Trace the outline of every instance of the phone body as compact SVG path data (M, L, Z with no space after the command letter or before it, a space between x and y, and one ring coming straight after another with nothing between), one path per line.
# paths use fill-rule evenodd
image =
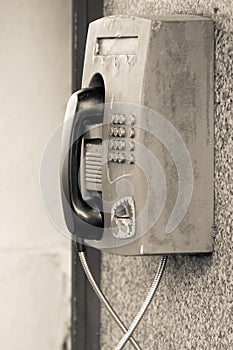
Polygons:
M61 185L64 214L68 229L78 241L111 253L126 255L171 254L186 254L209 253L213 251L214 206L213 99L214 34L212 21L202 16L171 16L138 17L132 16L114 16L102 18L90 24L87 38L82 83L83 88L74 94L75 106L69 116L69 127L64 127L62 147Z

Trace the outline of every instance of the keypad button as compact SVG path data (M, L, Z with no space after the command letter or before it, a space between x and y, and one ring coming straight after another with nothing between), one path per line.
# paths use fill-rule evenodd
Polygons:
M135 164L135 158L133 154L131 153L129 156L129 163L133 164L134 162Z
M124 137L126 133L126 131L124 127L120 127L119 130L118 135L119 133L119 137Z
M108 158L109 161L111 162L113 159L113 154L111 153L109 153Z
M111 140L109 142L109 148L112 149L114 148L114 142L115 141Z
M118 156L118 161L119 163L123 163L125 161L125 157L124 153L119 153Z
M113 136L114 132L114 128L112 127L110 127L109 134L111 136Z
M119 120L118 115L114 114L112 115L111 116L111 123L113 124L117 124L118 122L118 118Z
M128 147L130 151L133 151L135 148L135 143L132 141L130 141Z
M119 124L125 124L126 123L126 119L125 115L120 115L119 118Z
M117 154L115 153L113 153L113 158L112 156L113 162L117 162L118 158Z
M121 150L125 149L125 141L121 140L118 142L118 146L119 150Z
M119 131L117 127L114 127L113 130L113 134L115 137L118 136Z
M135 129L134 128L130 128L129 131L129 136L130 138L134 138L135 136Z
M115 150L118 149L118 141L114 140L113 143L113 147Z
M136 120L136 118L134 114L133 113L130 117L130 124L133 125L135 124Z

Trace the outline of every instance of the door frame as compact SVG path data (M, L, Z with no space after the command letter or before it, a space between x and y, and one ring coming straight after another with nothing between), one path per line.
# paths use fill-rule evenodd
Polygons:
M100 350L100 304L96 296L90 286L85 276L80 262L77 255L74 242L72 242L72 274L71 319L71 350ZM72 92L80 89L81 84L86 36L89 23L98 18L103 17L103 0L72 0ZM98 250L87 247L87 257L90 268L93 273L97 283L100 284L100 274L101 254Z

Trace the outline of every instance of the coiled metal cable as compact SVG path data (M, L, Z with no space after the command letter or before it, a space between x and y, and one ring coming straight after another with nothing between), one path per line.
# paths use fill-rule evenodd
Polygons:
M119 350L123 349L123 348L132 335L132 334L138 325L150 304L155 292L158 287L165 268L167 260L167 256L163 256L160 262L157 272L150 290L148 294L139 311L133 321L128 330L124 335L115 349L115 350Z
M117 314L101 291L96 282L90 270L86 259L85 252L81 251L82 252L78 252L79 258L82 265L84 271L89 282L97 296L101 303L103 303L106 308L118 325L125 334L128 330ZM136 350L141 350L141 349L134 338L130 336L126 339L130 341Z
M128 330L108 301L98 286L89 268L84 251L78 251L79 258L87 278L97 296L101 303L103 303L106 308L110 314L124 333L124 335L115 349L116 350L121 350L129 340L136 350L141 350L135 339L132 336L132 334L137 327L150 304L153 297L158 287L166 265L167 260L167 256L163 256L160 261L160 263L155 277L149 292L148 293L145 300L142 305L139 311L135 317L133 321Z

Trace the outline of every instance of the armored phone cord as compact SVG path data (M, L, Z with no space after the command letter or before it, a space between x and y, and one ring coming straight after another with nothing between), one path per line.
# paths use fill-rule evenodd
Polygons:
M124 335L120 341L115 349L115 350L119 350L123 349L123 348L132 335L132 334L137 327L146 311L151 302L154 295L158 287L166 265L167 260L167 256L163 256L160 261L160 263L155 277L149 292L148 293L141 307L130 326L128 330Z
M105 307L123 332L126 333L128 330L117 314L104 295L98 286L89 268L88 263L86 259L86 255L83 246L79 244L77 247L78 255L82 266L86 276L95 293L100 301ZM129 340L133 346L136 350L141 350L135 339L131 336L130 335Z
M153 297L158 287L162 277L166 264L167 260L167 256L164 256L161 258L159 266L150 290L147 295L146 298L137 314L134 319L128 330L126 327L110 304L98 286L89 268L86 258L84 247L82 244L77 244L77 250L80 261L87 278L95 293L100 301L106 308L112 317L116 322L120 328L124 333L124 335L115 349L116 350L121 350L129 340L136 350L141 350L141 349L132 335L135 330L140 322L150 304Z

